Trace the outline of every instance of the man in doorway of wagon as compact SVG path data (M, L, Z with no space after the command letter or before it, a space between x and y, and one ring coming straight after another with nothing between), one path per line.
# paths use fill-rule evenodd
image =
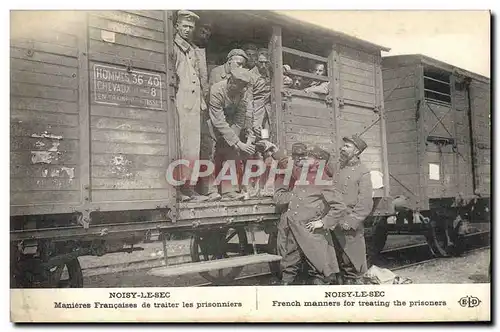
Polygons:
M198 48L192 42L196 23L200 17L191 11L182 10L177 12L176 33L174 40L174 60L177 80L176 89L176 106L179 120L180 140L180 158L188 161L193 162L199 158L200 148L200 137L201 135L200 124L201 111L208 109L206 103L203 97L202 88L203 82L201 82L203 76L200 68L200 64L206 63L205 59L200 59L200 53ZM198 201L204 201L208 199L206 196L199 195L189 181L191 173L191 169L187 167L181 167L180 176L182 180L187 180L184 185L180 187L180 197L181 201L191 200Z
M252 43L247 43L242 46L242 48L246 54L248 59L245 67L250 70L251 73L257 75L259 74L259 71L257 67L258 55L258 49L256 45Z
M278 226L278 254L282 256L281 264L283 285L293 284L298 276L301 269L301 263L306 262L308 266L308 272L311 283L317 285L336 284L340 273L336 252L329 229L341 220L346 208L342 201L342 196L338 190L330 184L320 184L315 181L316 177L325 177L319 166L320 161L326 162L330 157L328 152L316 146L306 151L306 146L301 143L295 143L292 148L292 155L295 155L291 184L278 180L275 184L276 189L274 199L278 208L288 208L281 216ZM276 151L273 156L283 168L287 168L287 157L280 151ZM304 158L308 161L307 179L308 183L300 181Z
M215 170L231 176L232 178L228 191L224 194L224 189L225 181L221 182L221 192L224 200L233 200L245 198L239 187L243 173L242 163L249 156L255 153L255 146L242 141L243 135L242 129L245 128L245 124L248 100L249 100L249 91L248 87L252 78L251 74L247 69L241 68L233 68L228 78L212 85L210 90L209 111L210 119L208 123L209 130L215 142L215 149L210 150L215 152L210 156L210 160L215 163ZM218 191L212 176L204 178L208 183L208 192L209 196ZM231 168L231 163L235 163L236 170ZM235 170L237 174L233 174Z
M211 86L214 84L224 80L228 78L232 69L235 68L243 68L246 64L248 60L248 56L243 50L239 49L232 49L227 56L227 61L222 65L216 67L210 72L209 81L209 85Z
M256 68L257 72L253 77L251 86L251 90L249 94L249 99L247 114L248 129L252 130L257 142L262 139L269 139L271 126L270 124L271 102L271 78L272 70L270 65L268 49L263 48L258 50ZM269 167L265 172L252 184L256 186L255 191L251 193L251 196L272 196L274 192L271 183L267 181L269 172Z
M360 162L360 155L367 147L366 142L359 137L355 135L353 137L343 137L344 144L340 152L339 165L340 167L333 176L334 186L340 190L342 194L342 201L347 205L347 214L339 224L332 231L340 268L344 283L349 284L355 284L360 283L359 276L366 272L367 268L365 239L364 238L364 220L369 216L372 211L373 205L372 190L372 183L369 169Z
M329 86L330 82L326 81L313 81L303 90L307 93L311 93L323 94L325 95L329 93ZM324 63L317 63L312 71L312 73L313 73L319 76L326 76L326 72L325 65Z

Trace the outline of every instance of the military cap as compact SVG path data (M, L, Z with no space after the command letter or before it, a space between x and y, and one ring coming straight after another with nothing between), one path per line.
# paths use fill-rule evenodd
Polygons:
M186 10L179 10L177 13L177 20L181 20L182 19L194 22L198 21L200 18L198 15L190 11Z
M235 79L244 82L248 83L251 81L252 77L250 72L248 69L240 68L233 68L231 71L231 76Z
M292 156L298 156L296 157L308 155L307 154L307 146L303 143L294 143L292 146Z
M241 49L233 49L228 53L227 58L227 60L234 56L240 56L244 58L246 59L244 60L248 60L248 57L246 53Z
M326 160L328 160L330 157L330 153L323 149L317 145L315 145L308 149L308 155L317 159Z
M366 142L356 135L354 135L350 137L343 137L343 141L352 143L357 147L360 152L360 153L364 151L367 147L367 146Z

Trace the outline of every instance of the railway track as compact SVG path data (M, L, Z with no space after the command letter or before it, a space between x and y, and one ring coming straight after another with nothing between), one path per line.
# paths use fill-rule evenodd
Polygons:
M440 257L432 257L432 253L426 243L419 243L382 250L377 259L371 261L376 265L393 270L398 270L432 261L438 260ZM93 277L104 276L109 274L124 273L131 271L145 271L157 267L165 266L165 262L163 257L158 257L154 258L149 258L141 260L136 260L124 263L109 264L100 266L87 267L82 269L84 277ZM179 254L181 255L168 256L168 265L174 265L192 262L189 254ZM253 278L263 278L271 275L268 271L260 273L247 275L243 275L235 279L234 282L244 281ZM475 238L481 238L489 233L489 231L482 231L470 234L466 236L468 239ZM466 244L474 246L475 241L466 240ZM211 285L210 283L201 283L194 286L206 286ZM468 252L477 248L468 248ZM487 245L477 249L487 248Z

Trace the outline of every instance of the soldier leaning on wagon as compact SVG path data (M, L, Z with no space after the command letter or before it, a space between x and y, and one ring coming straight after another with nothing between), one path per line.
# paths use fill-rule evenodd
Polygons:
M276 181L275 185L276 189L274 197L277 207L286 210L281 216L278 226L278 254L283 257L281 262L282 274L282 284L287 285L293 283L300 272L301 263L304 259L309 267L309 274L312 284L326 284L337 283L339 268L335 249L329 229L334 227L337 222L341 220L346 208L342 201L342 197L335 187L329 185L315 184L316 177L324 176L323 172L318 173L318 161L323 160L328 160L329 154L316 146L308 152L309 168L308 180L310 184L299 183L301 169L300 162L306 153L305 145L297 142L292 148L292 154L296 156L292 176L292 183L289 184L281 181ZM287 168L287 157L280 151L275 151L273 157L282 168Z
M214 152L208 158L215 163L217 171L225 161L235 161L238 173L238 183L240 183L243 169L241 164L247 157L255 152L255 148L253 145L244 143L241 139L246 117L248 98L248 86L251 80L251 75L247 69L239 68L233 68L229 78L215 84L210 89L209 113L210 119L208 123L208 128L211 134L212 143L216 146L209 150ZM234 186L231 186L231 189L224 195L224 199L240 199L245 196ZM215 195L217 191L213 179L213 175L203 179L208 189L209 196Z
M205 59L200 59L200 54L199 50L192 42L194 29L199 16L189 11L181 11L177 12L176 33L174 40L174 59L177 81L176 90L176 106L179 118L180 140L180 152L181 158L192 162L199 158L200 148L200 113L207 108L206 103L203 97L202 86L207 82L203 82L203 74L200 69L205 61ZM208 198L195 192L194 187L187 181L185 185L180 188L181 194L181 200L186 200L193 199L199 201L205 200ZM189 179L190 170L182 167L181 174L182 179Z
M240 49L233 49L228 53L227 57L227 61L222 65L216 67L210 72L209 81L209 85L211 86L214 84L224 80L228 78L233 68L243 68L246 64L248 60L248 57L244 51Z
M337 249L337 253L341 271L345 283L356 283L360 274L364 273L367 269L366 252L366 248L364 236L364 220L369 216L372 211L373 205L371 176L367 167L361 163L359 156L367 147L367 143L357 136L343 138L344 144L340 152L339 167L336 167L330 160L328 169L333 173L333 178L334 186L340 190L342 195L342 201L347 205L347 214L339 224L333 230L333 238Z

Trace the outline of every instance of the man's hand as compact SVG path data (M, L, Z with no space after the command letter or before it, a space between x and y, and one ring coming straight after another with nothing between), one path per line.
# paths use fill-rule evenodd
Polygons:
M239 141L236 146L236 147L239 151L243 151L245 153L250 155L255 153L255 148L253 145L242 143L244 142Z
M324 224L321 219L319 220L315 220L307 223L306 226L307 229L312 232L313 231L318 228L321 228L325 225Z
M342 222L338 224L339 226L342 230L347 231L351 229L350 225L349 224L345 222Z
M261 127L257 127L252 129L253 133L256 137L256 141L258 141L262 140L262 131L261 133L262 128Z
M268 154L272 155L271 154L275 153L278 149L276 145L272 143L267 140L261 140L255 143L255 144L258 149L264 153Z

